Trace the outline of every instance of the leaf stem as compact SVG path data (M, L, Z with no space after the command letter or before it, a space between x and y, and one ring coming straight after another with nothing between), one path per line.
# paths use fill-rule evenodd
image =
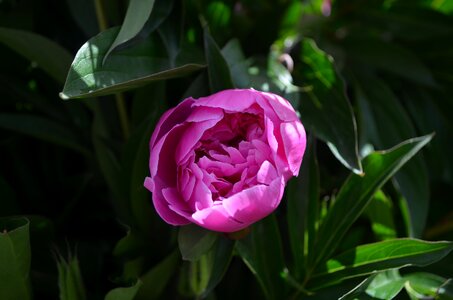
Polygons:
M124 139L127 140L129 136L129 121L126 107L123 94L121 93L116 93L115 96L116 104L119 117L122 131ZM108 24L103 4L103 0L95 0L95 7L98 25L100 31L104 31L108 28Z

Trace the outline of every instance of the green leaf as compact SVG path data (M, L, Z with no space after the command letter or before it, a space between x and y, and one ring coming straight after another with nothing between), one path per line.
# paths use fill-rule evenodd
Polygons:
M27 219L23 218L0 218L0 299L22 299L27 300L32 298L29 273L30 271L31 256L29 236L29 223Z
M62 124L57 123L47 118L33 115L0 113L0 128L10 130L24 134L59 145L72 149L85 155L90 155L90 151L79 142L76 134Z
M105 62L111 52L118 46L130 40L136 36L144 26L146 22L149 18L151 14L154 4L155 0L130 0L129 3L125 18L118 34L105 55L102 62Z
M266 299L280 299L285 298L287 288L280 274L284 273L285 266L280 234L274 214L253 225L251 232L247 237L237 241L236 245L236 249L239 255L257 279L264 293Z
M5 28L0 28L0 43L4 44L31 61L35 63L58 82L63 83L70 66L72 55L64 48L52 41L42 36L27 31Z
M206 297L220 282L228 269L233 256L233 252L235 243L228 239L220 237L222 238L218 238L215 244L208 254L210 257L210 272L209 279L206 286L202 292L200 297Z
M371 221L372 229L377 238L380 240L395 238L397 237L395 226L393 218L393 204L391 200L380 190L373 196L373 198L369 204L366 208L365 213Z
M79 263L77 257L69 255L68 261L61 256L58 257L57 265L58 273L58 282L60 293L60 300L86 300L86 294L80 270Z
M362 138L363 142L370 142L378 148L383 149L387 148L405 139L415 136L415 130L410 119L405 110L391 90L385 83L374 76L369 77L365 74L359 74L356 76L357 84L357 97L360 109L362 127L365 135ZM429 184L427 171L421 156L416 156L403 168L396 175L395 180L407 204L409 212L407 223L409 236L414 237L421 237L426 221L429 202Z
M319 216L319 209L318 205L319 197L319 174L318 165L315 154L314 140L311 138L308 145L300 171L299 176L288 183L287 194L287 216L289 237L294 263L294 274L297 279L302 279L306 264L305 259L311 260L306 256L313 254L312 250Z
M425 266L435 262L446 256L453 248L453 243L449 242L430 242L414 239L394 239L376 243L361 245L345 252L327 261L326 266L319 267L314 271L309 286L313 289L317 289L340 282L346 279L373 273L372 272L407 266Z
M235 87L242 88L249 88L251 83L250 78L248 72L248 67L250 66L250 62L246 59L238 39L232 39L222 48L221 52L226 61L231 72L231 76Z
M196 225L189 225L180 227L178 235L178 241L179 247L183 260L195 261L199 259L211 249L215 242L218 237L217 233L204 229Z
M119 50L111 53L108 60L102 66L102 61L106 53L109 46L118 32L118 28L113 28L99 34L91 39L81 47L75 57L70 70L64 87L60 97L64 99L79 98L110 94L142 86L152 81L169 79L184 76L194 71L199 70L206 66L198 62L193 62L170 67L170 63L166 53L162 52L163 45L156 35L152 35L147 39L125 49Z
M306 86L308 85L311 89L301 93L300 111L302 121L308 129L312 130L315 135L327 143L332 152L337 158L341 162L348 168L359 174L362 172L362 169L358 154L356 121L351 106L346 96L344 88L344 83L335 71L332 57L328 55L317 47L314 41L310 39L304 39L302 43L301 59L304 63L296 73L300 78L301 82Z
M351 291L340 298L342 300L363 299L367 295L375 299L392 299L404 288L405 281L400 275L397 269L390 269L392 270L383 271L371 276L364 281Z
M318 237L314 250L315 258L313 266L332 256L342 239L355 220L360 216L374 195L382 186L397 171L424 146L431 140L432 135L428 135L408 140L387 151L372 153L363 160L363 166L365 175L361 176L353 174L348 178L341 188L332 207L330 208L321 225L318 232Z
M143 283L139 280L137 280L137 281L133 286L129 287L124 287L116 288L108 292L109 293L105 296L104 300L133 300Z
M173 251L172 253L157 265L142 276L140 279L143 283L137 294L136 298L133 300L144 300L161 299L161 295L173 274L176 268L179 261L179 256L177 251Z
M210 34L208 28L204 27L204 47L208 69L209 82L210 88L212 93L227 89L235 88L231 77L231 72L226 61L221 52L218 46L215 41Z
M420 272L406 275L404 278L407 281L405 286L408 293L422 299L426 298L445 299L453 299L453 289L451 285L448 289L448 282L451 281L446 279L442 277L431 273ZM436 298L437 295L440 298Z

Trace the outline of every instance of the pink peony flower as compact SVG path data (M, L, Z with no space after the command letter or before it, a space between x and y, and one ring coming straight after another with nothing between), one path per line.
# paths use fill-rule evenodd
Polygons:
M276 209L283 195L285 185L289 178L298 174L306 144L305 131L294 110L288 101L277 95L249 89L224 90L213 95L197 99L189 98L164 114L158 123L150 141L150 176L145 179L145 187L152 192L153 203L159 215L168 223L174 225L184 225L193 223L210 230L222 232L232 232L240 230L265 217Z

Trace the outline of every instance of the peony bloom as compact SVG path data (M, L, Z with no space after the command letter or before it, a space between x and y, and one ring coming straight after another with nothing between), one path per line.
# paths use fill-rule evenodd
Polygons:
M289 178L298 174L306 144L305 131L294 110L288 101L277 95L249 89L224 90L213 95L197 99L189 98L164 114L158 123L150 141L150 176L145 179L145 187L152 192L153 203L158 214L168 223L174 225L182 225L193 223L210 230L222 232L232 232L240 230L265 217L275 210L282 198L285 185Z

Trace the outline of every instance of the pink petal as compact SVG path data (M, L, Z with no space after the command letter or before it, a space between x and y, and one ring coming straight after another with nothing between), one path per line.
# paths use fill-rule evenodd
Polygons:
M236 89L232 90L225 90L212 95L207 97L203 97L196 100L193 106L205 106L210 107L221 108L227 111L234 112L243 112L246 110L256 102L255 97L260 93L252 89Z
M296 113L294 109L289 102L285 99L275 94L269 93L263 93L263 95L268 102L270 104L280 120L288 122L289 121L293 121L298 120L297 114Z
M278 176L277 172L275 168L268 160L264 161L260 167L260 168L257 173L257 179L258 183L260 183L268 185Z
M191 223L188 219L183 217L172 209L170 209L169 205L164 197L162 193L162 190L158 189L155 189L155 191L152 195L152 198L154 206L157 212L162 219L166 222L172 225L185 225Z
M300 122L296 120L296 122L283 123L280 125L280 129L283 141L285 151L290 170L294 176L298 175L303 156L305 151L306 143L306 137L304 128Z
M248 226L248 224L244 224L235 220L230 216L222 205L213 205L213 206L196 212L192 215L191 220L195 223L204 228L215 231L222 232L232 232L240 230Z
M150 147L152 148L156 142L176 125L182 123L189 115L192 110L191 106L194 101L194 98L187 98L174 108L171 109L164 113L156 125L155 129L152 135L150 142Z
M284 183L284 177L279 177L271 182L269 186L263 185L257 185L233 195L230 197L223 200L222 204L227 212L235 219L246 224L251 224L265 217L275 210L279 203L283 195Z

